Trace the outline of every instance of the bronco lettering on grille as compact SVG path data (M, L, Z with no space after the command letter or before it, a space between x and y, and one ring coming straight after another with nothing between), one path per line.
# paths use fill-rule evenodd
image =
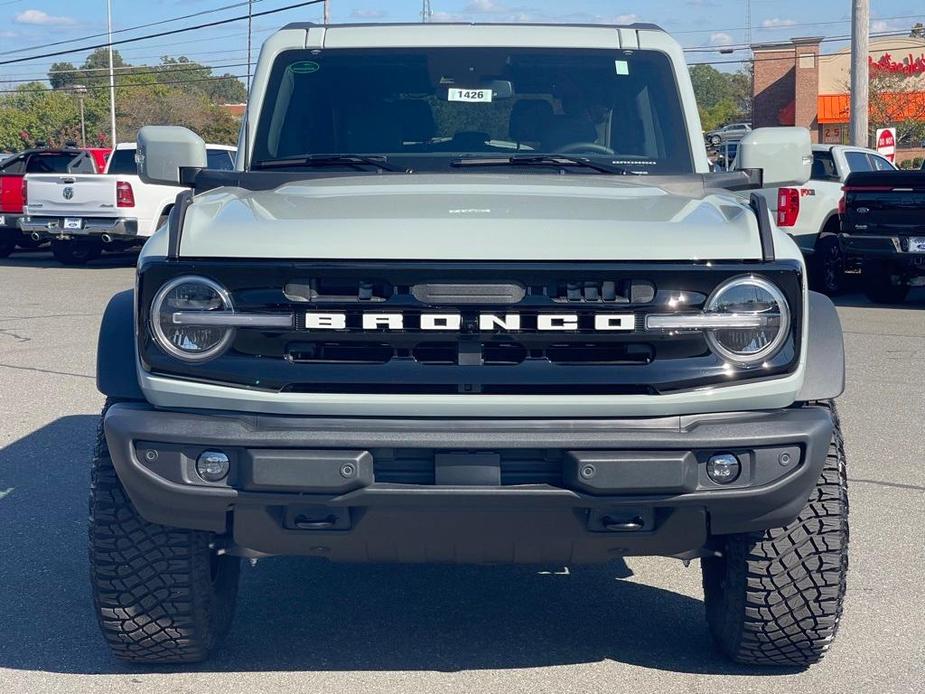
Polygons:
M556 332L578 330L582 327L578 313L541 313L530 316L523 316L517 313L496 314L492 313L478 313L476 322L480 331L518 332L523 330L541 332ZM357 326L365 330L379 330L398 331L411 330L457 332L463 329L463 316L458 313L425 313L407 317L399 312L383 312L379 313L363 313ZM589 316L587 327L599 332L634 332L636 322L635 314L596 313ZM314 331L343 330L348 329L348 315L343 312L306 312L305 317L305 328Z

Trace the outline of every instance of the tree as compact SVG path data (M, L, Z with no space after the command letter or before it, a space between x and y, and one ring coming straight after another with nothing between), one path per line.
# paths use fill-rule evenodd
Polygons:
M924 79L898 72L871 69L869 96L869 125L872 138L878 128L896 127L897 146L919 146L925 139L925 94L922 90Z
M76 84L80 84L80 74L78 69L71 62L57 62L52 64L48 74L49 81L53 89L62 89Z
M732 121L741 120L750 120L751 108L751 91L752 77L748 71L733 73L723 73L709 65L695 65L689 68L703 127L707 130L713 130Z

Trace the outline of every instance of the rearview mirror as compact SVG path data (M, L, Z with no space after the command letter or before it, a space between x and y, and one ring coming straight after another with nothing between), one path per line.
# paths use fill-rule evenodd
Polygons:
M138 167L138 174L144 183L181 186L181 168L206 168L207 164L206 144L202 138L186 128L174 126L145 126L139 132L137 138L136 162Z
M736 169L759 169L763 171L762 186L768 188L804 185L810 178L812 167L812 145L809 131L805 128L791 127L770 127L753 130L740 141L736 161Z

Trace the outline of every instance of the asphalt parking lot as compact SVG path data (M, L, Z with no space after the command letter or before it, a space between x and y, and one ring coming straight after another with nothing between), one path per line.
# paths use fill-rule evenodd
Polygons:
M870 306L860 293L839 298L849 360L849 388L839 404L847 439L851 503L851 565L846 613L839 638L825 662L805 672L758 670L730 665L713 650L704 621L699 567L665 559L629 559L626 564L539 573L521 568L335 566L294 558L268 559L244 570L237 616L230 639L209 663L191 668L136 668L113 661L98 634L88 592L86 549L88 462L102 399L94 385L97 327L109 295L133 284L132 258L112 257L80 269L62 269L41 254L21 254L0 262L0 691L5 692L409 692L814 692L920 692L925 679L925 291L917 289L904 307Z

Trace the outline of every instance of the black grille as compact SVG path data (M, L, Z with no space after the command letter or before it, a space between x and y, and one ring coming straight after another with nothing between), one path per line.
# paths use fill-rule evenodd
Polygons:
M294 314L295 328L282 330L238 328L230 349L218 358L202 364L188 365L164 354L151 339L150 329L141 331L139 349L144 367L157 373L215 383L295 393L404 394L654 394L756 378L770 378L791 372L799 357L801 299L799 265L791 260L759 265L742 263L683 264L555 263L291 263L214 260L189 262L149 262L143 267L140 282L143 315L160 286L180 273L205 275L228 288L237 311ZM701 310L708 296L723 280L756 271L782 288L794 314L791 338L765 368L737 371L732 377L700 332L660 333L645 330L645 314ZM344 315L346 330L306 331L306 312L332 312ZM373 312L401 314L406 320L402 330L363 329L363 315ZM423 330L419 318L426 313L460 314L460 330ZM479 317L486 312L500 317L512 312L522 318L522 330L481 329ZM547 314L576 316L578 329L540 331L539 318ZM595 318L633 315L634 330L600 331Z
M508 449L499 451L501 482L501 486L542 484L563 487L563 462L561 450L531 449ZM435 485L435 456L438 452L430 449L378 449L373 451L374 463L374 480L378 484Z

